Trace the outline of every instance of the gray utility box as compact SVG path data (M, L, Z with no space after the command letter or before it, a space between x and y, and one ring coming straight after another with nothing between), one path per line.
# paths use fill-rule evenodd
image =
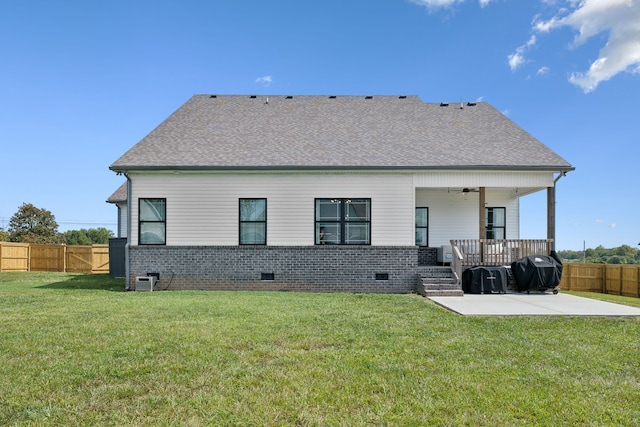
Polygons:
M437 262L440 263L448 263L452 262L452 247L449 245L444 245L442 246L437 248Z
M155 290L157 278L154 276L137 276L135 283L135 291L151 291Z

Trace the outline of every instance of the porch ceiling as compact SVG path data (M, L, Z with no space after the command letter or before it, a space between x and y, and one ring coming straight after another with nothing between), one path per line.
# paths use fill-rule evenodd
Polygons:
M509 198L518 198L522 197L545 190L548 187L485 187L486 192L489 194L495 194L508 195ZM468 198L476 197L477 198L479 186L472 186L451 187L416 187L415 190L420 192L444 194L444 193L451 194L464 194L463 190L468 189L469 191L467 195Z

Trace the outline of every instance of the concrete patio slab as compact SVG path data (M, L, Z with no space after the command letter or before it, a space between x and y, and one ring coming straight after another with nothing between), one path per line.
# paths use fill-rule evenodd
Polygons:
M462 315L498 315L502 316L517 315L563 315L586 316L640 316L640 308L633 307L572 295L560 293L556 295L549 293L534 293L528 294L508 293L506 294L466 294L462 297L428 297L434 302L450 310Z

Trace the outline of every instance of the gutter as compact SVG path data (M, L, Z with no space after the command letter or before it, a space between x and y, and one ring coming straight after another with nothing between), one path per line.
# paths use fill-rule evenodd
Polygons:
M567 175L566 174L567 172L575 170L575 167L572 168L568 170L562 170L560 171L558 176L554 179L554 187L555 187L557 182L563 177Z
M575 167L569 165L565 166L511 166L489 165L463 165L441 166L367 166L345 165L340 166L332 165L319 165L305 166L297 165L259 166L178 166L163 165L159 166L132 166L110 167L111 170L118 173L125 173L129 170L142 171L253 171L257 172L266 171L382 171L391 171L398 170L403 171L446 170L477 170L500 171L542 171L555 172L559 171L563 175L570 171L575 170Z
M548 187L547 192L547 238L552 240L550 248L551 252L554 253L556 249L556 191L557 183L562 177L566 176L567 170L558 170L558 176L554 179L552 187ZM575 168L570 169L574 170Z
M125 287L125 291L130 291L130 279L129 250L131 238L131 224L132 202L132 197L131 199L132 191L131 180L126 170L122 171L122 173L127 179L127 240L125 246L125 276L126 280Z

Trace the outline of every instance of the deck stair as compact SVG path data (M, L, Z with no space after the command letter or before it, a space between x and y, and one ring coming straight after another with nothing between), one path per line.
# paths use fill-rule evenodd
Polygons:
M442 267L438 266L430 266L428 267L421 267L417 279L416 289L418 293L426 297L435 296L463 296L464 294L452 269L447 266Z

